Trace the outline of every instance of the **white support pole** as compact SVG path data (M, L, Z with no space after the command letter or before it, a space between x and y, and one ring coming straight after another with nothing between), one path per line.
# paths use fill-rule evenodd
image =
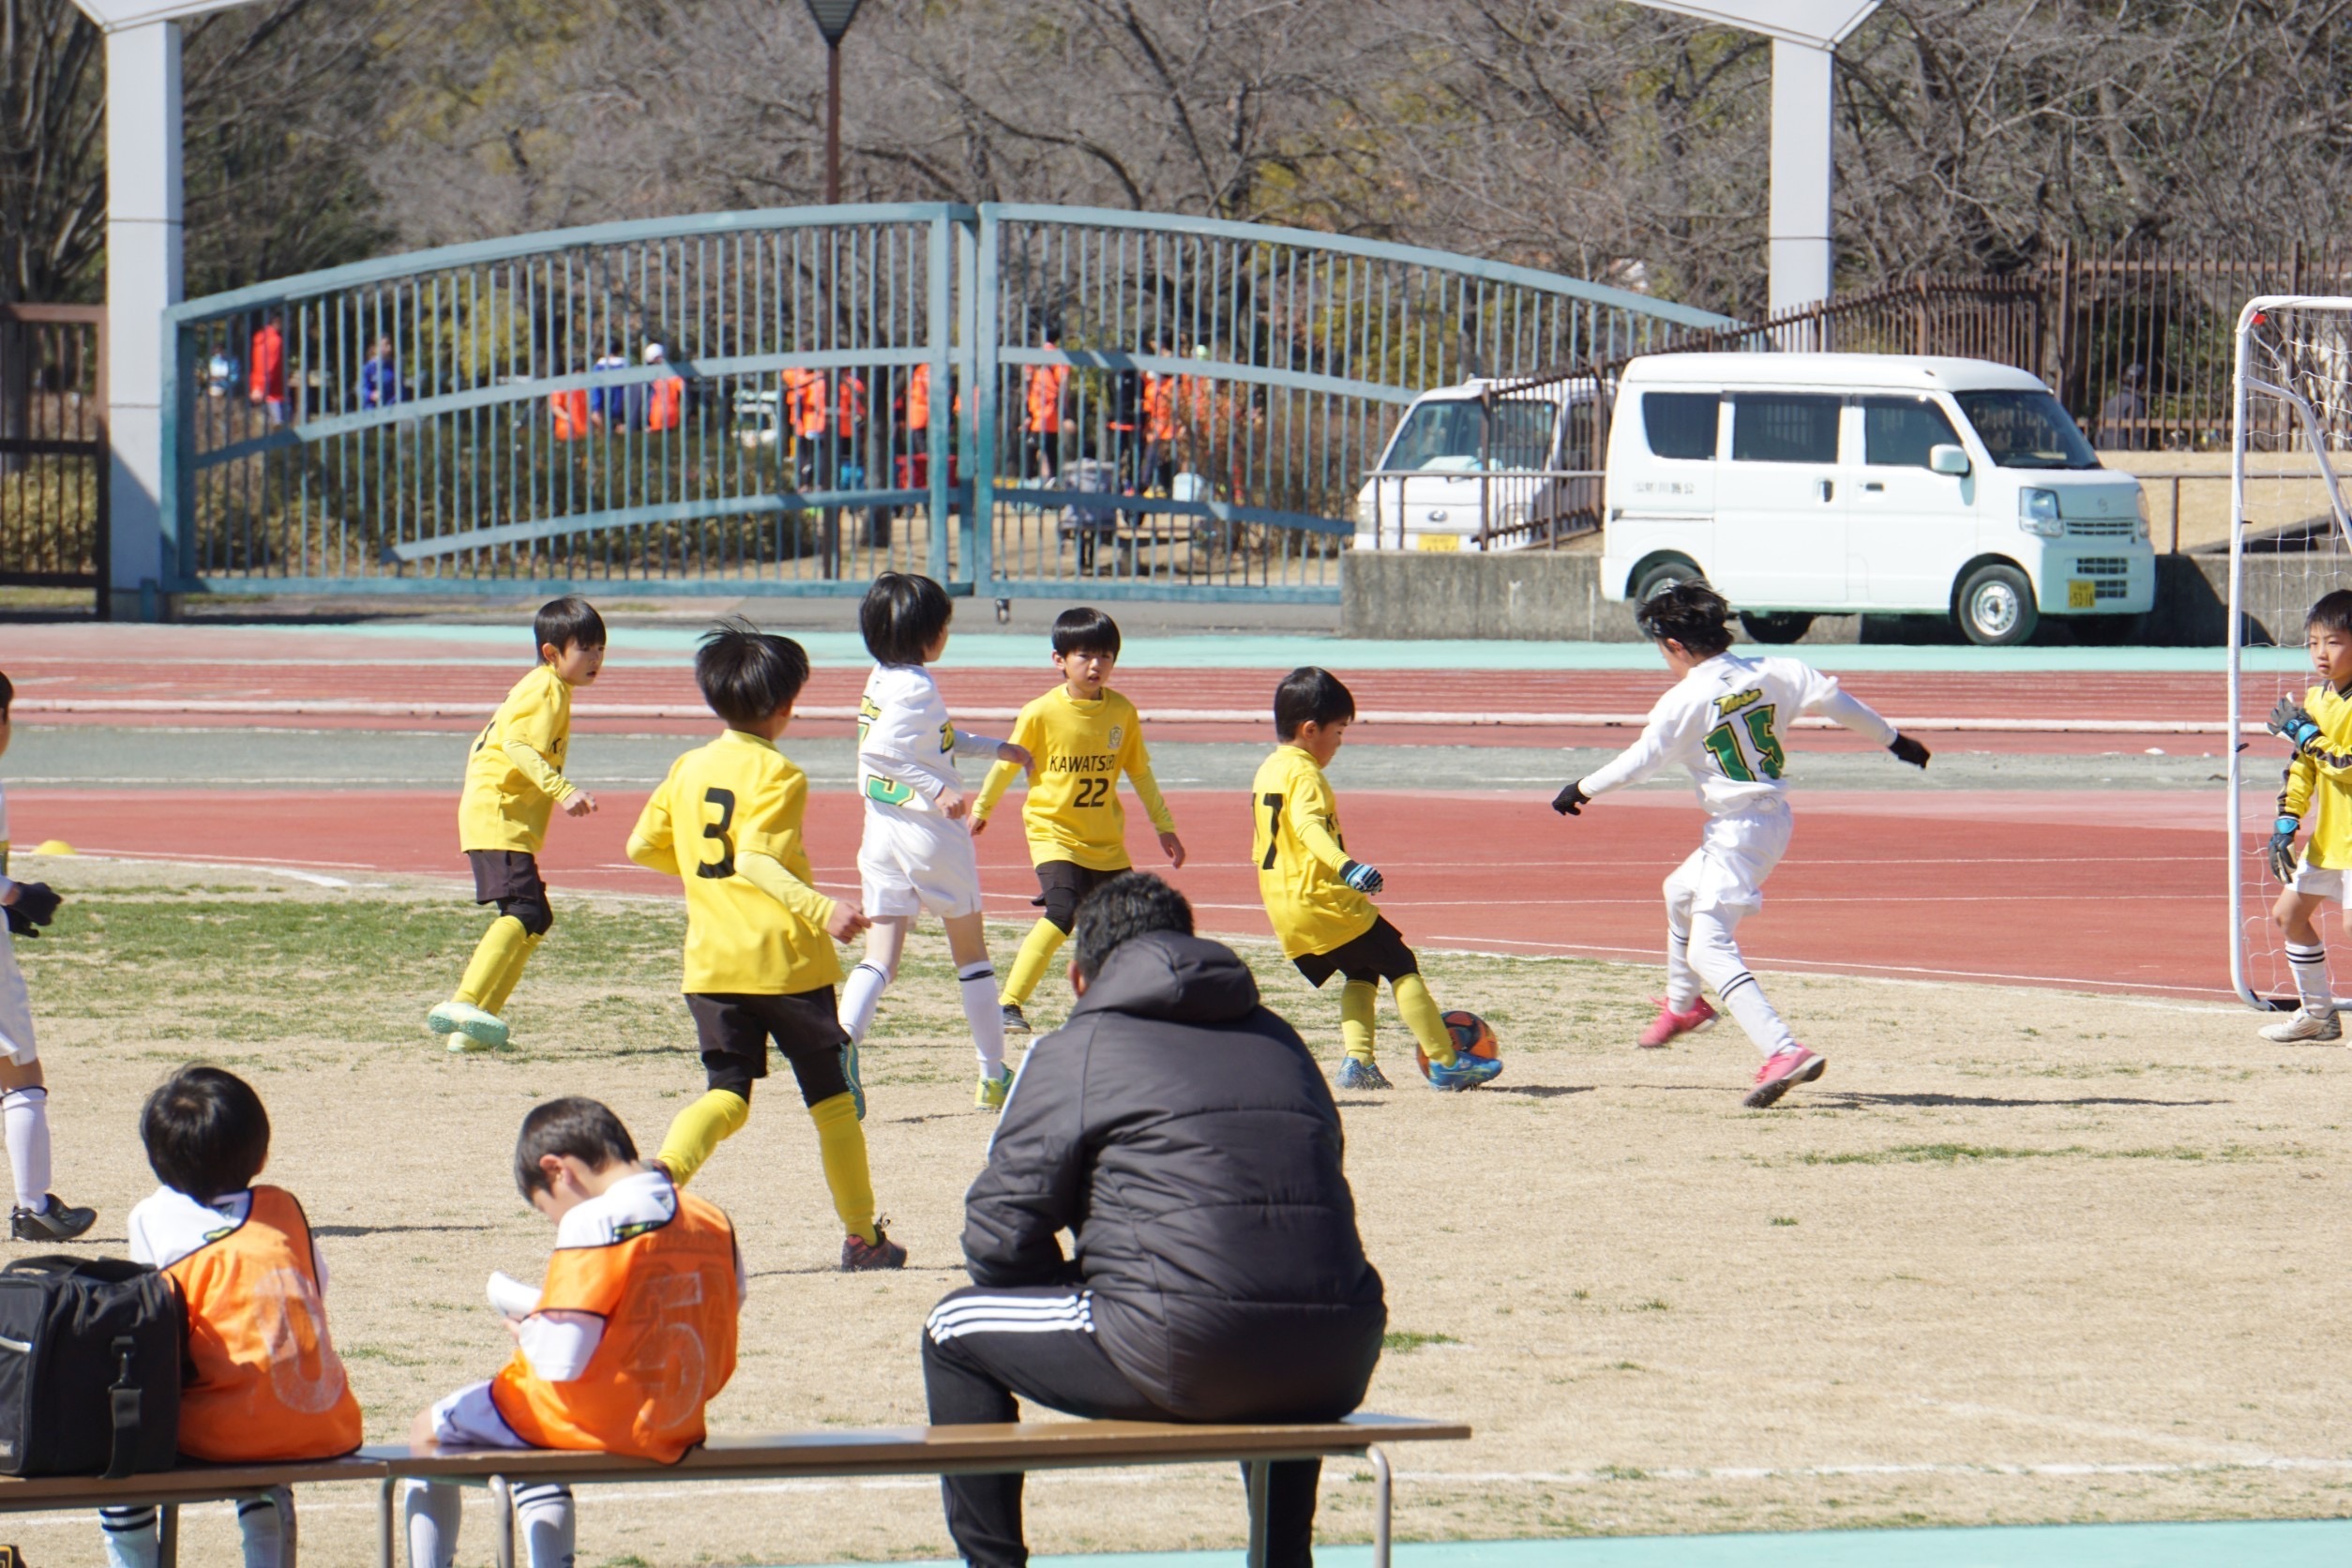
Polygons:
M161 533L163 310L182 298L183 262L181 37L177 22L156 21L107 33L109 204L107 234L109 415L112 448L110 541L114 615L135 607L153 614L164 571Z
M1832 272L1832 214L1834 55L1831 50L1776 37L1773 45L1769 239L1770 251L1769 309L1773 314L1830 298ZM1782 345L1801 349L1817 346L1809 342Z

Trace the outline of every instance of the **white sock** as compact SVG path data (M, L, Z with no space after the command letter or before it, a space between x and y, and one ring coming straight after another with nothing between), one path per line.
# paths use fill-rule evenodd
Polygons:
M1767 1057L1797 1045L1792 1034L1743 963L1732 933L1732 926L1712 911L1703 911L1693 913L1691 944L1693 962L1723 1004L1756 1046Z
M2288 942L2285 951L2302 1008L2314 1016L2325 1018L2332 1015L2335 1004L2330 993L2325 945L2318 943L2306 946Z
M517 1486L513 1493L520 1556L530 1568L573 1568L575 1546L575 1515L572 1492L565 1484L538 1484Z
M153 1505L100 1509L100 1522L108 1568L157 1568L160 1547L158 1510Z
M403 1528L408 1546L410 1568L451 1568L461 1515L461 1495L457 1485L409 1481L403 1487L401 1501Z
M853 1042L862 1044L870 1026L881 996L891 981L891 975L874 964L862 961L853 968L844 984L838 1018L841 1027Z
M1003 1071L1003 1020L997 992L995 972L989 961L983 959L958 969L959 996L972 1030L983 1077L994 1078Z
M0 1096L0 1137L5 1137L17 1206L37 1212L46 1211L52 1177L51 1139L46 1109L46 1089L38 1086L13 1090Z
M292 1489L283 1487L237 1501L236 1514L243 1543L245 1568L282 1568L294 1556L290 1549L294 1520Z
M1669 917L1666 955L1666 1003L1674 1013L1687 1013L1696 1005L1700 994L1700 981L1688 957L1689 932L1686 927L1679 928Z

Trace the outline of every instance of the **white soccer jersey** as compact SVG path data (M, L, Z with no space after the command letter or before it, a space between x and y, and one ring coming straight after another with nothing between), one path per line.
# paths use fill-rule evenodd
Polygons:
M957 730L949 717L944 701L929 672L924 667L882 664L876 667L866 686L860 709L858 750L861 792L871 806L922 812L935 810L938 798L947 789L963 789L953 760L958 755L993 754L1000 742Z
M1726 652L1695 667L1653 705L1641 736L1627 749L1580 782L1590 798L1643 779L1667 764L1680 763L1690 772L1704 808L1717 817L1737 814L1787 792L1784 728L1800 714L1817 713L1882 745L1892 745L1898 731L1874 710L1842 691L1836 679L1793 658L1749 658Z

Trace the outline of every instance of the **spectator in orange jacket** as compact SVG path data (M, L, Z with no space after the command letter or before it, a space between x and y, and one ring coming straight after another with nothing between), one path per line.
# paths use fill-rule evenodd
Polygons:
M1069 366L1055 363L1025 367L1023 374L1024 422L1024 475L1050 479L1058 469L1063 423L1063 403ZM1048 351L1058 350L1054 333L1048 332L1041 346Z
M647 386L644 429L649 431L662 431L676 429L681 421L685 390L684 379L672 373L658 378ZM642 350L644 364L666 366L666 352L662 344L651 341Z
M288 415L284 339L281 318L273 312L250 339L249 401L265 408L269 424L284 424Z

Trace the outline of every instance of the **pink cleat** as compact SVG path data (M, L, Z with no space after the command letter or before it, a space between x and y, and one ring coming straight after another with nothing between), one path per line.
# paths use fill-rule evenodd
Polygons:
M1657 999L1660 1010L1657 1016L1637 1036L1637 1044L1643 1048L1662 1048L1680 1033L1702 1032L1712 1026L1719 1015L1703 998L1696 999L1689 1010L1679 1012L1674 1010L1664 996Z
M1826 1069L1826 1059L1799 1045L1792 1045L1766 1060L1759 1068L1754 1089L1743 1098L1742 1105L1750 1108L1766 1108L1776 1103L1791 1086L1817 1080Z

